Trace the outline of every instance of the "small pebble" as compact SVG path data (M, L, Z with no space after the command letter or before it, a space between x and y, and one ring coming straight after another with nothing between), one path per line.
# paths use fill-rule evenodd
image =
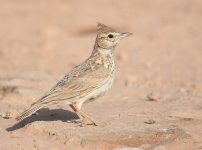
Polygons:
M10 117L10 112L8 112L0 114L0 117L4 119L9 119Z
M155 120L151 120L150 118L150 120L143 122L147 124L153 124L157 122Z
M147 95L147 100L150 101L157 101L161 100L162 97L158 94L156 93L151 93Z

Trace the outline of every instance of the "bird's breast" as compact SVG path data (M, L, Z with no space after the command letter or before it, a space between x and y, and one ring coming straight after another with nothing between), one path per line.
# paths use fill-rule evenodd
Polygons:
M103 96L112 86L114 80L114 76L111 76L108 81L99 88L95 90L91 95L90 93L88 100L85 102L89 102L94 100L98 98L99 97Z

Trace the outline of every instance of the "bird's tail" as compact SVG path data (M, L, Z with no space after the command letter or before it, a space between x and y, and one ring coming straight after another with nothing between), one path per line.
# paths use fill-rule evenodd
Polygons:
M34 105L33 105L28 109L23 112L16 117L16 119L18 122L21 121L30 116L37 111L43 107L45 106L42 104L36 104Z

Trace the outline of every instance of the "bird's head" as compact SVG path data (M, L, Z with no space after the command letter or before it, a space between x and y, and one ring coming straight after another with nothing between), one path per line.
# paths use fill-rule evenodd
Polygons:
M97 32L98 32L96 41L99 47L103 48L104 49L110 49L115 47L120 40L131 35L132 35L132 33L126 32L123 33L115 31L115 30L103 24L99 23L98 22L97 29L98 27Z

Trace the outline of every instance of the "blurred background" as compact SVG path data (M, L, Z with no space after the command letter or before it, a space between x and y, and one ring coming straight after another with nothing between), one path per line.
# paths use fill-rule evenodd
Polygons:
M83 1L73 0L0 0L0 101L1 103L0 110L5 111L10 110L19 112L19 110L27 107L55 84L60 79L74 66L82 62L91 54L96 36L96 30L97 22L100 22L121 32L131 32L134 34L120 42L116 49L116 76L115 83L111 91L104 97L98 101L88 105L85 107L96 115L103 119L112 118L123 111L126 114L136 114L135 121L143 122L144 118L153 117L157 119L158 123L169 121L171 115L178 121L179 117L184 118L192 118L201 120L202 76L202 0L93 0L87 0ZM201 126L195 122L188 126L178 125L190 133L193 133L194 141L201 142ZM123 114L125 121L129 121L128 125L134 120L134 116L128 116ZM156 103L151 103L146 100L159 101ZM97 115L102 112L106 112L106 114Z
M161 68L162 73L173 72L168 74L171 77L175 75L180 76L185 74L191 78L191 74L199 74L193 77L193 80L198 80L200 71L196 66L202 65L201 60L201 27L202 23L201 14L202 2L198 0L193 1L189 0L172 0L168 1L156 0L104 0L100 1L92 0L85 1L63 0L0 0L0 66L1 76L21 72L38 71L47 72L56 76L63 74L70 67L84 60L91 53L96 35L96 22L100 22L112 27L120 31L124 31L133 32L133 36L122 42L117 49L117 56L125 62L117 61L120 64L127 65L127 67L122 67L122 71L125 69L142 71L142 65L153 68L150 70L157 70Z

